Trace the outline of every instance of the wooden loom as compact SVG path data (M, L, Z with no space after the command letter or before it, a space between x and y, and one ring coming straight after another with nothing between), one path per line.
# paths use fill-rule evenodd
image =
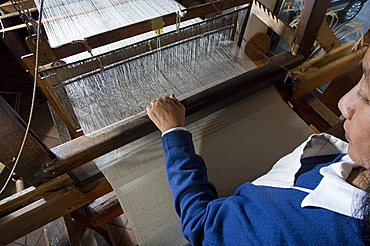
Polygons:
M67 172L112 150L129 143L155 130L154 126L146 116L132 118L128 121L123 121L88 136L82 136L49 150L39 143L36 137L31 137L25 151L26 155L22 159L17 169L17 174L37 188L30 188L14 195L0 202L0 228L3 233L0 243L10 242L18 237L62 216L66 215L113 190L106 179L100 174L80 183L73 180ZM221 9L244 4L250 4L252 13L258 17L279 35L293 43L293 53L286 53L275 56L267 64L184 100L181 102L186 106L188 114L192 114L221 100L232 97L236 98L250 94L271 83L273 78L287 73L282 67L293 69L302 63L305 55L309 53L315 38L313 34L319 33L317 38L327 50L339 45L335 40L322 35L328 26L321 22L329 1L308 1L299 29L295 32L287 27L284 23L271 15L269 11L255 1L237 0L235 1L215 1L216 6ZM87 39L89 46L93 48L128 37L152 30L152 21L146 21L104 34L95 36ZM41 65L45 65L67 56L85 51L86 47L79 43L71 44L52 50L44 40L43 45L43 55L45 59ZM66 124L72 136L79 136L76 132L78 128L67 114L45 80L37 75L39 86ZM25 130L9 113L10 108L2 108L0 114L4 116L5 125L10 126L6 131L19 140ZM214 7L209 3L189 9L185 18L199 17L215 12ZM12 157L17 153L17 144L10 146L4 140L0 140L1 146L6 149L5 156L1 161L8 167L12 167ZM162 16L166 25L175 24L176 14ZM112 211L105 219L113 218L122 212L117 202ZM360 60L366 49L361 49L345 64L350 64L356 60ZM23 58L30 71L33 71L33 55ZM330 61L312 64L324 66L332 63Z

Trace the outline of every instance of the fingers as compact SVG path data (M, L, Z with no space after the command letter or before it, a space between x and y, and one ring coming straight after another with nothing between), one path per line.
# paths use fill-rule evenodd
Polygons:
M177 99L174 93L171 93L169 97L172 99L178 100Z
M171 128L178 126L183 126L185 119L185 108L177 99L173 93L167 96L160 97L152 101L147 105L146 109L149 117L158 128L163 132Z
M150 105L151 107L155 104L161 102L179 102L174 93L172 93L168 96L163 96L156 99L155 99L149 103L149 107Z

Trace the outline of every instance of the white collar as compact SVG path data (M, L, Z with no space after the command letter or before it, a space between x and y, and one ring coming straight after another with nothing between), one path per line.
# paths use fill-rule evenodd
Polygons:
M280 159L267 174L252 182L255 185L268 186L282 188L291 188L310 193L302 200L301 207L307 207L311 206L323 208L348 216L358 218L362 218L362 214L354 213L354 205L358 198L363 196L365 192L351 185L345 181L351 171L356 165L347 155L337 162L320 169L320 173L323 177L318 186L313 190L303 188L294 186L295 176L301 166L300 160L303 158L331 154L338 154L347 150L347 143L339 139L327 134L319 134L310 136L307 140L288 155Z
M272 186L273 187L289 188L293 186L295 179L295 175L301 167L301 159L304 158L315 156L334 154L338 154L346 150L348 144L343 141L328 134L323 133L321 134L315 134L311 135L308 139L299 146L291 153L281 158L272 168L268 173L264 175L252 182L253 184L258 185Z
M347 154L339 161L330 165L320 169L320 173L323 177L318 186L304 198L301 204L301 207L308 207L310 206L323 208L348 216L361 219L362 215L360 211L356 211L356 205L366 193L366 192L353 186L346 182L346 180L353 168L357 166L350 158Z

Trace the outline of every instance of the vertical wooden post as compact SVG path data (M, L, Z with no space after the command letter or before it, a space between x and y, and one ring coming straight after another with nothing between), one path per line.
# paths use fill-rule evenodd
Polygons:
M243 22L241 26L241 29L239 34L239 38L237 44L238 47L241 47L244 37L246 29L250 15L251 10L252 6L252 4L249 4L249 6L247 10L246 9L246 14L244 18Z
M295 42L293 43L292 52L295 55L302 55L308 57L310 54L317 35L322 24L324 20L325 15L329 7L330 1L328 0L305 0L304 7L302 11L300 19L296 33Z
M0 135L0 162L1 162L10 169L13 167L15 159L17 156L24 136L26 124L6 102L1 96L0 98L0 120L1 124ZM49 163L53 161L54 155L38 138L31 130L28 136L21 156L15 171L17 175L30 184L35 186L48 179L48 176L42 171L42 167L45 163Z
M44 235L49 245L72 246L76 246L80 245L79 242L78 238L75 232L75 229L71 220L71 218L70 214L68 214L53 221L44 226Z
M49 83L44 79L40 78L40 76L34 74L35 63L34 61L34 57L31 53L31 55L23 56L22 59L25 65L28 69L31 75L33 76L37 76L37 83L42 92L47 99L60 116L61 118L68 128L72 137L75 138L82 135L82 131L79 131L80 127L73 119L72 117L63 106L62 103L59 98L56 94L52 89Z

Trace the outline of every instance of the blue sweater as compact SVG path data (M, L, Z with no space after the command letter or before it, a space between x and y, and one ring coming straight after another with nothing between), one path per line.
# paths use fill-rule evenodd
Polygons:
M324 209L312 207L306 208L301 208L301 203L307 193L299 190L264 186L257 186L250 183L246 183L238 188L233 195L226 198L219 198L215 188L207 179L207 170L203 159L195 152L190 132L180 130L165 134L162 138L162 142L165 155L166 167L169 184L173 194L175 210L180 217L183 235L194 245L304 245L363 245L359 231L359 220ZM326 163L310 169L299 176L296 181L297 186L313 189L320 181L322 177L319 173L320 168L331 163Z

